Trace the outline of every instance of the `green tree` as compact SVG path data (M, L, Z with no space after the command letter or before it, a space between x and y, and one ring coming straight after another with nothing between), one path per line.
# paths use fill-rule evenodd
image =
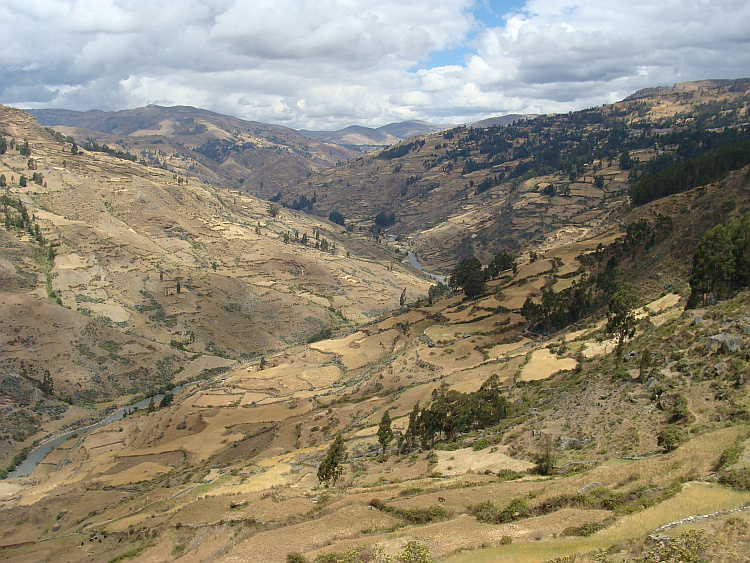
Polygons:
M443 282L439 282L435 285L430 286L428 293L428 301L429 305L433 305L435 299L443 295L449 291L449 289Z
M380 422L377 434L378 440L381 445L383 453L386 453L388 444L393 438L393 432L391 426L391 419L389 414L389 410L386 409L383 414Z
M536 465L534 469L538 473L542 475L551 475L554 471L556 463L555 446L554 439L549 435L545 435L539 452L538 453L535 458Z
M267 210L268 214L272 217L276 217L279 213L280 209L278 205L272 203L268 205Z
M163 396L159 404L159 408L163 408L170 405L173 402L174 396L172 393L168 392L163 395Z
M725 225L718 225L704 234L694 252L692 273L690 279L691 293L687 307L695 307L711 293L718 298L727 297L734 291L750 285L750 211L741 216L730 219Z
M22 174L19 178L19 186L22 187L26 187L27 183L27 178Z
M400 296L400 301L399 303L400 307L404 307L404 306L406 303L406 288L404 288Z
M45 369L42 381L40 385L40 389L44 394L49 395L53 395L53 387L54 389L53 383L50 372Z
M329 214L328 219L332 222L341 226L345 226L345 216L337 210L332 210Z
M657 436L657 445L661 446L665 452L670 452L677 448L684 438L681 428L674 424L668 424Z
M343 470L342 465L345 460L346 454L343 434L339 432L331 445L328 449L325 456L318 469L317 476L319 481L325 484L326 488L334 486L341 475Z
M613 294L609 303L609 308L608 319L605 330L608 334L615 334L618 338L618 342L616 350L618 361L622 351L625 339L633 336L635 332L636 322L634 311L636 301L636 297L630 288L623 288Z
M4 137L0 135L0 154L4 154L7 150L7 143Z
M645 348L642 353L639 364L639 377L640 381L644 381L653 363L653 358L652 354L648 348Z
M487 267L485 271L487 277L494 278L501 272L510 269L512 269L515 273L517 269L516 262L516 258L515 254L503 250L495 255L493 259Z
M263 356L260 361L259 368L259 370L264 370L266 366L266 358Z
M19 151L20 155L25 156L30 156L31 154L30 148L29 145L28 140L25 140L23 144L19 147Z
M461 288L468 298L474 298L484 293L486 285L484 274L481 264L476 257L462 259L452 272L449 279L450 285L455 288Z
M412 540L407 543L402 553L398 555L397 560L400 563L433 563L434 561L431 556L429 548L423 543L418 541Z
M71 150L71 154L76 155L78 154L79 149L77 144L75 141L72 143Z

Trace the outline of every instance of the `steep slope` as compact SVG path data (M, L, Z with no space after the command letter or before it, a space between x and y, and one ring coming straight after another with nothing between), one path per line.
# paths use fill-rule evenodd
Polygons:
M747 165L714 181L631 209L623 193L607 195L610 209L589 232L564 224L524 245L514 267L499 273L476 300L455 292L430 302L422 299L381 318L359 324L352 333L289 347L238 365L175 396L171 405L136 413L68 441L45 460L30 477L0 484L3 523L0 553L8 560L65 559L107 561L134 557L158 561L371 561L428 551L443 561L588 561L735 560L750 548L748 425L750 418L750 294L744 289L727 300L685 312L692 253L704 233L713 226L750 211L750 171ZM625 152L612 146L612 177L604 181L603 191L620 176L625 187L660 155L641 149ZM324 486L319 468L340 432L347 457L339 463L340 477ZM628 324L618 347L618 325L607 321L618 311L607 307L617 294L627 295ZM228 203L209 199L204 186L198 194L224 218L240 214ZM34 279L9 273L3 279L16 290ZM714 143L729 139L735 127L723 128L706 138ZM681 94L661 109L685 113ZM368 242L351 233L338 240L347 247ZM280 211L285 221L313 222L314 218ZM196 228L194 242L206 244L207 234ZM389 418L392 437L381 431ZM668 150L679 157L687 145ZM724 100L721 112L735 110ZM543 158L532 152L527 163ZM204 256L189 244L193 257ZM192 212L202 217L195 199ZM252 210L253 199L241 199Z
M302 180L310 174L352 157L356 152L338 145L311 140L293 130L280 126L251 122L187 106L164 107L151 105L146 107L114 112L94 110L83 112L64 110L31 110L42 125L58 127L65 135L72 135L81 143L88 138L128 151L153 164L165 167L172 171L197 177L207 182L232 188L241 188L255 195L268 196L277 192L279 187Z
M651 164L658 165L748 137L748 81L704 81L646 93L633 100L564 115L535 117L507 126L480 128L461 127L404 142L375 154L364 156L322 172L283 192L281 201L290 205L304 197L317 199L312 211L325 215L335 209L357 228L370 229L378 212L395 215L396 224L379 226L407 241L425 266L446 272L463 256L475 255L486 262L502 247L519 248L530 242L541 244L545 238L557 232L565 236L591 234L622 203L626 188L640 175L652 172Z
M750 209L747 168L720 183L654 202L622 218L627 226L645 220L654 227L659 214L684 207L690 211L675 214L673 228L648 247L617 231L571 244L560 244L490 281L487 294L472 302L455 293L429 306L424 302L365 326L351 335L289 349L269 357L266 365L248 364L177 396L169 407L136 414L71 441L52 455L30 478L5 484L3 554L12 559L41 559L61 553L74 560L107 560L129 553L156 560L284 561L295 552L309 561L346 561L345 553L357 548L362 558L377 558L376 545L389 555L400 554L411 540L421 542L434 556L447 561L548 561L555 557L618 562L655 550L650 534L678 537L686 524L704 529L708 561L747 550L750 493L721 484L739 478L750 464L742 450L747 444L748 382L737 379L750 367L747 356L750 297L746 291L729 301L687 315L683 313L685 279L679 270L656 271L654 264L684 263L698 229ZM635 336L627 342L628 360L613 357L617 338L604 332L605 320L595 317L548 338L524 331L529 325L513 308L544 285L560 291L569 284L605 274L591 258L600 252L618 258L617 277L637 284L641 297ZM316 469L337 432L345 434L347 458L336 486L327 489L317 483ZM473 423L454 431L448 423L473 411L462 409L482 389L484 399L502 399L506 409L489 424ZM416 404L440 430L414 437L408 431ZM717 333L730 333L743 343L730 354L706 346ZM395 434L383 455L377 433L386 411ZM685 442L664 447L660 435L674 428ZM552 460L545 477L534 471L540 452ZM647 348L652 361L646 366L641 360Z
M2 315L3 375L28 378L38 386L49 373L54 397L86 406L124 394L147 392L179 380L197 376L205 369L230 365L235 360L256 357L368 319L397 305L403 291L413 297L426 293L428 282L400 265L392 249L340 233L338 226L283 211L269 210L268 204L241 193L216 189L197 180L99 153L71 154L70 145L56 141L24 111L1 107L0 132L9 149L0 159L0 173L6 184L2 212ZM22 439L9 441L3 462L5 466L30 435L25 431ZM20 394L9 399L18 407Z

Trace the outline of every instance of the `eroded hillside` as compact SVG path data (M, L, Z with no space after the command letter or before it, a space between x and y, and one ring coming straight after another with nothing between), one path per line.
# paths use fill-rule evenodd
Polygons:
M63 553L72 560L110 560L126 553L144 560L285 561L293 553L312 561L345 560L345 551L356 549L364 560L401 553L410 541L420 541L435 557L452 561L544 561L581 552L616 562L656 549L645 540L650 533L676 535L696 525L683 518L711 514L697 525L705 536L722 542L706 544L716 558L746 551L749 493L727 486L749 466L743 448L748 436L747 347L750 313L747 292L712 307L684 312L687 285L680 269L654 269L654 257L665 264L681 262L695 223L686 213L676 213L671 230L651 243L614 231L573 243L554 244L489 282L486 295L470 302L456 292L430 304L425 301L363 326L353 334L288 349L235 369L177 395L171 405L148 412L141 411L69 441L46 459L29 478L4 483L4 556L16 560L37 560ZM606 319L597 316L545 338L518 312L528 296L538 302L543 288L559 294L606 275L595 257L618 256L617 276L626 276L639 290L636 331L626 344L624 359L614 353L618 337L605 331ZM746 169L721 183L650 204L624 219L629 224L645 221L651 229L671 206L690 209L704 230L716 221L715 210L733 200L736 214L750 208ZM481 391L484 400L506 405L489 424L475 421L455 433L447 423ZM338 432L344 435L347 457L335 487L322 487L317 474L321 460ZM436 433L414 436L408 432L415 407L438 413ZM387 410L394 435L383 454L377 432ZM739 346L729 352L711 344L717 333L739 338ZM552 467L535 473L545 452L551 453ZM666 447L662 436L672 427L680 438Z
M72 136L81 144L88 139L132 154L142 161L225 188L240 188L254 195L267 197L274 194L278 186L299 182L311 174L356 155L358 151L339 144L308 138L287 127L247 121L191 107L164 107L152 105L146 107L116 112L51 110L32 110L43 125L55 126L58 131Z
M412 299L427 292L428 282L402 267L394 250L343 233L334 225L294 213L269 208L268 204L240 193L215 189L194 179L99 153L71 153L71 144L57 141L23 111L0 107L0 127L8 148L0 158L0 174L4 175L2 275L3 375L41 385L46 374L51 378L52 396L77 405L110 400L124 394L145 393L173 382L197 376L206 369L226 367L239 359L251 359L366 320L397 306L403 290ZM33 412L30 394L22 390L5 394L11 408L22 404L28 412L19 423L26 429L4 443L4 466L48 416L43 412Z
M326 215L333 209L343 214L355 229L382 229L405 240L428 268L445 273L462 257L474 255L486 263L500 248L518 249L541 244L549 234L566 228L570 237L590 237L616 217L631 182L668 164L747 137L748 79L733 81L700 81L640 93L619 103L562 115L541 116L504 126L458 128L413 139L321 172L294 187L281 190L281 201L289 205L316 198L311 210ZM374 221L381 212L395 221Z
M256 293L278 307L234 321L223 354L246 360L201 380L167 400L68 439L27 476L0 484L3 527L0 554L10 560L116 561L131 558L149 561L377 561L425 550L444 561L659 561L678 556L701 560L741 561L750 544L748 458L750 297L746 289L721 302L706 294L698 309L685 310L694 249L709 228L750 212L750 173L746 164L632 209L626 202L628 185L670 159L689 159L690 120L683 102L698 99L715 130L706 138L719 146L746 134L734 121L746 114L746 83L701 83L659 92L662 101L631 100L605 111L647 120L662 112L682 141L672 148L626 145L639 135L623 128L620 147L589 163L583 156L566 175L536 166L553 155L534 152L514 163L530 173L477 191L482 174L517 173L485 165L497 156L474 157L474 190L431 211L454 209L438 226L446 229L428 262L449 264L448 253L481 255L483 263L512 236L517 236L515 263L492 276L474 300L457 291L427 300L427 283L410 276L387 245L373 246L356 225L352 232L282 209L238 194L215 191L193 180L95 155L69 156L69 145L55 145L67 162L59 177L86 195L81 218L62 186L21 190L40 228L8 229L5 260L17 269L4 268L3 279L13 297L36 290L45 304L118 306L130 315L126 321L97 322L187 355L182 380L224 360L206 344L230 320L247 313L236 295ZM568 140L582 118L591 147L617 132L597 125L600 112L569 116L570 124L548 132ZM426 139L359 166L383 166L378 181L391 182L402 172L389 169L429 147ZM498 229L480 223L506 188L516 190ZM375 190L357 200L363 228L368 228L382 192ZM268 347L263 356L240 349L246 325ZM536 136L503 147L508 151L545 146L543 130ZM301 321L341 332L295 333ZM32 400L50 398L42 381L26 391ZM455 131L458 141L505 131ZM122 349L102 342L97 348L122 362ZM296 268L273 267L276 252ZM439 195L440 185L404 207ZM102 230L104 242L127 241L121 246L95 246ZM417 248L415 240L403 232L401 247ZM345 458L332 463L335 444L341 444ZM203 317L218 300L222 316ZM5 168L17 174L25 161L11 152L16 168ZM108 163L132 174L128 181ZM335 196L319 190L318 202ZM733 96L714 103L718 92Z

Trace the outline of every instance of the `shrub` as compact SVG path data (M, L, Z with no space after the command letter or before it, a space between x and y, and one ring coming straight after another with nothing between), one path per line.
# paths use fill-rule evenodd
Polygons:
M677 448L684 439L683 431L677 426L673 424L670 424L662 430L657 436L657 444L666 452L670 452Z
M745 469L741 470L724 471L720 477L719 482L731 486L734 490L745 491L750 491L750 470Z
M739 438L734 444L732 444L724 449L715 467L717 471L738 462L744 450L744 446Z
M491 501L486 501L474 507L470 508L470 512L480 521L496 524L507 523L523 518L528 517L532 515L532 511L527 502L520 498L515 498L503 509L501 509Z

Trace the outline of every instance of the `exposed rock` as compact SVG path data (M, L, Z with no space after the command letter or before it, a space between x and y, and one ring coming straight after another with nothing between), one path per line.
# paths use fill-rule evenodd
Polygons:
M578 449L583 447L588 441L562 435L558 439L560 449Z
M693 320L693 324L695 325L699 325L703 324L703 316L701 315L696 315Z
M710 353L715 353L719 351L725 354L733 353L741 347L743 343L743 337L735 337L727 333L720 333L709 338L707 342L707 347Z

